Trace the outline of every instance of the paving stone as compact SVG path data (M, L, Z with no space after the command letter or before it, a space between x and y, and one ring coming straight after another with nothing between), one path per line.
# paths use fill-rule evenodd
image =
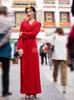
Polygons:
M36 100L67 100L61 92L48 80L43 71L42 71L41 72L41 79L42 89L42 93L37 95L37 99ZM11 66L10 77L10 91L13 93L12 96L7 97L3 98L0 98L0 100L34 100L36 99L30 98L32 99L26 99L25 96L25 95L20 94L20 69L19 65L13 65ZM1 76L0 78L0 97L1 95ZM0 72L0 77L1 75L1 70ZM41 69L42 70L42 67Z

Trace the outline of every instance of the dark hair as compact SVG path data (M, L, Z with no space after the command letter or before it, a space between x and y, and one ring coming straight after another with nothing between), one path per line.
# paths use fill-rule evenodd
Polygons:
M36 10L33 6L28 7L30 8L26 7L25 9L25 13L27 13L27 9L31 9L35 14Z
M57 27L55 32L59 34L60 35L64 35L64 32L62 28L61 27Z
M7 15L8 13L7 7L5 6L0 6L0 14L2 14Z

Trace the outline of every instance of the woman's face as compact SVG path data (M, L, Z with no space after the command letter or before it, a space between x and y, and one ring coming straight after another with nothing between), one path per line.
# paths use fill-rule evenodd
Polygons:
M28 18L30 19L34 17L34 13L31 9L27 9L27 12L26 13Z

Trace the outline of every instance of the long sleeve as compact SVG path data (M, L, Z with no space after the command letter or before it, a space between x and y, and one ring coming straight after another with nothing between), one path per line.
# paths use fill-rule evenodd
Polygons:
M35 38L38 33L40 30L41 25L42 24L38 23L37 24L31 32L30 31L28 32L22 32L21 38L22 37L23 39L34 38Z
M1 47L7 43L10 39L11 33L11 29L8 29L7 33L6 34L2 40L0 42L0 47Z
M23 41L22 37L19 37L17 44L17 49L20 50L18 49L23 49ZM23 27L21 22L20 31L20 32L23 31Z
M17 43L17 49L23 49L23 40L20 36Z

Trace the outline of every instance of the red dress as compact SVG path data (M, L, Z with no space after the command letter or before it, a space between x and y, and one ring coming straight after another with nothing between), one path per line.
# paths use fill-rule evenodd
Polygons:
M22 32L22 34L18 40L17 49L23 49L24 52L22 57L21 60L21 70L20 68L21 72L21 84L20 82L21 86L21 93L26 94L34 94L41 93L41 89L40 78L39 61L39 57L38 53L36 40L36 36L40 30L41 24L41 23L35 20L32 24L29 24L28 21L24 21L21 23L20 32Z

